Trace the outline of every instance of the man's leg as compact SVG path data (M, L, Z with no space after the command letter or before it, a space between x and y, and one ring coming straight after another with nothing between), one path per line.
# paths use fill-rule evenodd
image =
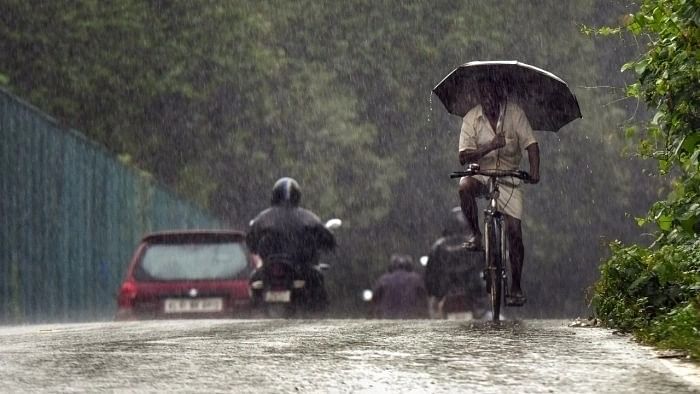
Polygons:
M430 295L428 299L429 317L432 319L440 319L443 317L441 316L440 303L441 299L433 295Z
M253 282L262 281L262 268L254 270L251 274L249 280L249 288L251 289L252 297L252 302L253 308L260 308L263 304L263 293L262 289L253 289L252 286Z
M482 234L478 222L478 214L476 201L476 197L484 193L485 186L475 179L470 177L461 177L459 188L460 204L462 211L471 230L471 234L467 236L467 244L471 244L473 247L478 248L481 246Z
M522 237L521 221L508 215L504 215L509 244L509 250L512 275L512 281L510 291L511 295L517 297L522 295L521 279L524 256L524 247Z

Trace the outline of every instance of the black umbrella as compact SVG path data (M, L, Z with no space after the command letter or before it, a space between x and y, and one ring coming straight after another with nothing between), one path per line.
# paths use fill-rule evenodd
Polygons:
M551 73L533 66L515 61L474 61L459 66L444 78L433 90L449 112L462 117L472 108L480 104L479 90L480 84L492 84L497 83L502 85L509 99L519 104L526 114L533 129L555 132L568 123L581 116L577 99L563 80Z

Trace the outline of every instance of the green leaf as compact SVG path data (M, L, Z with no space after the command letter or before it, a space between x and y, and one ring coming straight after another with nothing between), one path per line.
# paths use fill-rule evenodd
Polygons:
M640 34L642 30L642 28L640 24L636 19L634 22L630 23L627 27L629 31L636 35Z
M614 28L608 27L603 27L598 29L598 34L605 36L619 33L620 32L620 28L618 27Z
M657 220L657 224L662 231L669 231L671 230L673 221L671 217L666 215L661 215Z
M644 60L645 61L640 61L635 64L634 67L635 72L640 75L645 71L648 65L648 61Z
M681 147L685 152L692 153L697 149L700 144L700 132L696 132L686 136L682 142Z
M634 294L642 287L652 278L649 274L644 273L638 277L629 285L628 290L629 294Z
M626 91L627 95L633 97L638 97L639 95L640 89L640 85L639 83L635 83L628 86Z
M693 233L697 227L696 227L700 221L700 217L699 216L695 216L685 220L680 221L680 227L685 231L689 233Z

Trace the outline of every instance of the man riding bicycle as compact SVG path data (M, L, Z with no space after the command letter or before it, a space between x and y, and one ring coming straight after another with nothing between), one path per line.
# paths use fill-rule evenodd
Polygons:
M539 149L528 120L523 110L515 103L507 100L502 84L480 84L480 104L469 111L463 118L459 141L459 164L478 163L481 169L519 170L523 150L528 150L530 183L537 183L539 179ZM523 206L523 191L518 186L518 181L499 183L500 191L496 210L504 213L512 273L510 296L506 301L510 305L516 306L523 305L526 300L521 287L521 278L524 255L521 224ZM471 231L465 246L469 248L477 249L481 248L482 235L478 223L478 212L475 198L487 194L487 177L481 175L460 178L459 189L460 205Z

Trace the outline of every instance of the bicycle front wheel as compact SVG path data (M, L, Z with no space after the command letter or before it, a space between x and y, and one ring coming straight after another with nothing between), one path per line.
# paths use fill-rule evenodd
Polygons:
M502 266L501 243L500 235L501 233L501 224L496 217L491 217L486 224L487 249L486 251L487 265L488 285L490 289L490 295L492 318L493 321L500 321L500 309L502 302L503 293L502 278Z

